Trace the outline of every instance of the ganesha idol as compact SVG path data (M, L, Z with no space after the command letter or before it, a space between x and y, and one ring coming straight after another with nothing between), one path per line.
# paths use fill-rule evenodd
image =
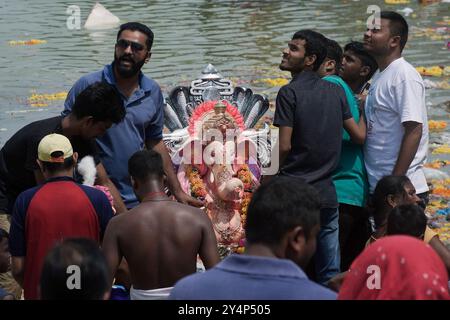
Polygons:
M204 208L212 223L222 256L242 250L247 209L253 192L259 185L262 167L267 160L259 150L268 148L268 142L264 140L263 133L268 130L267 124L260 131L252 130L267 110L269 105L267 98L253 93L250 89L238 87L233 89L230 81L223 78L212 65L208 65L199 79L192 81L191 87L175 87L167 97L165 107L165 124L170 133L163 134L163 139L171 155L181 186L185 192L205 202Z

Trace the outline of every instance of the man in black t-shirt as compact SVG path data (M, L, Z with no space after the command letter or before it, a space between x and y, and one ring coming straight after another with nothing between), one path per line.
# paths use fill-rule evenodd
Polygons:
M318 239L315 260L317 282L324 284L340 271L338 231L338 206L335 188L332 179L332 174L338 163L340 157L342 130L343 126L356 143L363 143L364 137L352 117L349 109L344 91L339 86L321 79L316 72L326 56L325 37L319 33L309 30L304 30L296 32L284 51L280 66L281 70L291 71L292 81L281 88L277 96L274 120L274 125L279 127L280 168L279 175L283 175L298 178L315 187L321 196L321 227Z
M122 121L125 115L125 111L119 95L113 87L105 83L95 83L88 87L78 96L71 113L65 117L55 117L34 122L24 127L9 139L0 151L0 227L9 232L10 226L10 215L15 201L20 193L44 181L44 178L37 164L37 151L39 143L44 136L53 133L58 133L66 136L71 142L74 151L79 153L80 159L87 155L92 155L96 159L97 179L97 184L107 186L114 198L114 204L118 212L123 211L125 207L117 190L108 177L105 170L98 159L94 138L103 135L112 124ZM21 299L21 288L14 280L10 271L6 273L0 273L0 286L13 293L16 299Z
M117 91L110 85L103 83L95 83L84 90L76 100L72 113L65 117L60 116L37 121L27 125L14 134L5 144L0 152L0 212L9 214L16 198L21 192L43 182L43 177L36 162L38 145L41 139L48 134L55 133L64 135L71 141L74 151L78 152L80 159L87 155L94 156L98 176L97 183L109 187L119 207L122 202L114 185L109 179L98 157L94 138L103 135L112 124L122 121L125 115L123 104Z

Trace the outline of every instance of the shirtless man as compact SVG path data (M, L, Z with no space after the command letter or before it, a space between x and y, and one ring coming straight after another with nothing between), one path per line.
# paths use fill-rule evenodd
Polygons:
M210 221L206 214L200 210L171 200L164 192L164 173L162 160L159 154L151 150L143 150L135 153L128 162L128 168L133 188L140 204L131 210L111 220L105 233L103 248L113 277L122 258L128 262L132 286L130 294L132 300L145 299L160 299L167 298L173 285L180 279L195 272L198 253L206 269L213 267L219 260L216 238Z

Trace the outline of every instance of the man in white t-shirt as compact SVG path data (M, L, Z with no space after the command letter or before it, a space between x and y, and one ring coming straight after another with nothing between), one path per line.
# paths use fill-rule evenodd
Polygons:
M367 122L367 136L364 151L365 163L368 175L370 187L370 193L372 194L378 181L385 175L407 175L412 182L418 194L426 205L428 198L428 188L422 168L426 160L428 145L428 135L427 112L425 102L425 90L422 78L412 65L407 62L402 56L402 51L407 41L408 35L408 25L404 18L396 12L383 11L380 15L381 19L380 28L369 28L364 35L364 47L375 59L380 69L374 74L366 101L365 110Z

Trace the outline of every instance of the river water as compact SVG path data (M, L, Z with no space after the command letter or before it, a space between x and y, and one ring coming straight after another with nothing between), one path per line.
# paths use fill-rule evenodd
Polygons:
M289 75L278 70L282 50L294 32L303 28L313 28L336 40L342 45L352 39L361 41L368 15L366 11L369 4L378 4L382 9L401 10L408 7L415 11L407 18L412 30L412 36L404 53L406 59L416 66L449 65L448 35L450 4L436 4L422 7L415 0L406 5L387 5L382 1L369 0L363 1L325 1L237 1L188 0L170 1L119 1L103 0L102 4L124 22L139 21L149 25L155 33L152 59L143 69L145 73L158 81L165 92L177 84L187 84L196 77L207 63L213 63L225 77L230 78L237 84L253 88L255 92L267 94L272 102L279 88L278 80ZM107 63L112 61L117 28L91 32L82 27L95 1L65 0L0 0L0 147L18 129L29 122L59 114L62 108L64 95L81 75L101 69ZM444 103L450 100L449 90L435 88L427 91L427 101L430 118L447 121L448 116ZM69 16L66 12L69 5L78 5L81 15L81 30L70 30L66 23ZM30 40L31 39L45 40L46 43L31 45L11 45L10 41ZM440 32L429 31L424 35L418 28L438 28ZM33 101L32 94L43 95L56 93L60 96L45 96ZM448 78L430 78L430 80L448 83ZM447 130L439 134L439 139L448 134Z

